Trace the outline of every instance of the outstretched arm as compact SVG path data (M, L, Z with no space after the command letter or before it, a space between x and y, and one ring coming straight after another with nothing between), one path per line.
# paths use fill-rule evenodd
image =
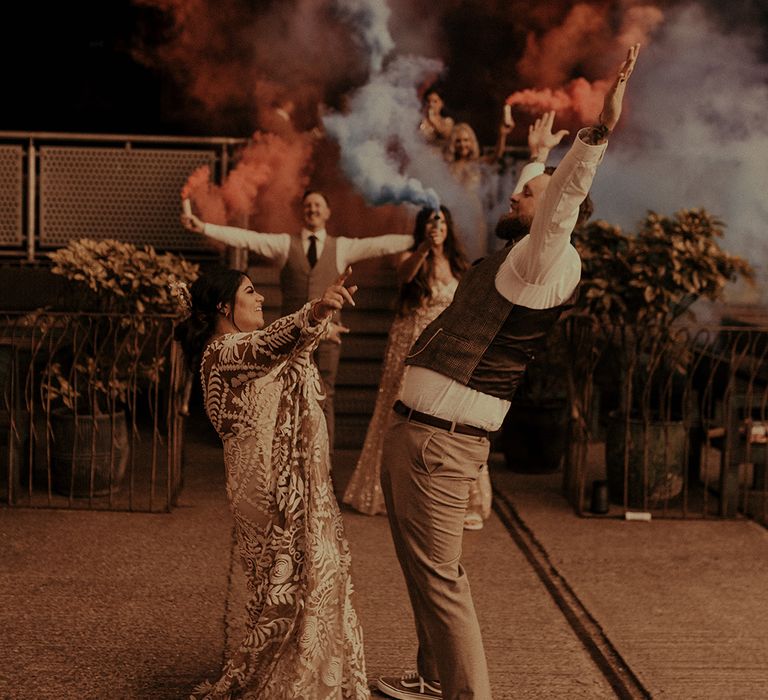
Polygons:
M181 223L186 229L194 233L203 235L215 241L237 248L246 248L263 257L281 266L286 261L290 246L290 236L286 234L261 233L249 230L234 227L217 225L205 222L192 213L181 213Z
M345 269L350 265L364 259L382 256L406 251L412 247L415 239L410 235L388 234L389 235L374 236L363 238L353 238L341 237L337 238L337 265L340 271Z
M580 205L590 189L598 165L605 149L608 135L618 121L627 81L634 67L640 45L634 45L629 50L627 56L606 96L598 125L580 130L578 137L554 173L536 209L527 246L512 254L521 256L514 264L519 275L528 283L541 283L568 245L578 214Z
M244 382L264 375L291 355L313 348L327 332L327 322L333 313L348 303L354 305L353 296L357 289L356 285L348 288L344 285L351 272L349 267L334 283L327 288L321 298L308 303L295 313L278 319L263 329L250 332L226 334L210 346L211 350L204 362L215 368L218 375L223 381L239 385Z

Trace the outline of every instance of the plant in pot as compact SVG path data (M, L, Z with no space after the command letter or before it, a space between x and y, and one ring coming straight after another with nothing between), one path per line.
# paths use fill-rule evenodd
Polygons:
M681 322L694 316L690 306L699 299L720 300L728 282L741 278L752 280L752 269L746 261L725 251L718 245L725 225L702 209L686 209L665 217L650 211L635 235L629 235L603 221L594 221L575 233L574 241L583 261L581 293L576 306L591 322L593 348L599 347L601 356L594 375L606 396L612 396L615 408L606 424L606 467L611 500L632 507L648 507L675 497L682 490L687 431L682 419L691 395L683 390L691 349L679 332Z
M118 490L128 461L129 442L126 408L135 409L135 397L142 387L158 380L166 365L165 353L159 349L167 347L169 326L168 317L179 313L169 285L175 281L192 282L197 276L197 265L171 253L160 254L150 246L141 247L115 240L86 239L75 240L49 255L53 263L52 272L71 280L73 287L66 314L54 315L38 312L42 332L47 333L49 350L40 385L44 404L50 413L53 444L52 479L55 491L77 497L103 495Z

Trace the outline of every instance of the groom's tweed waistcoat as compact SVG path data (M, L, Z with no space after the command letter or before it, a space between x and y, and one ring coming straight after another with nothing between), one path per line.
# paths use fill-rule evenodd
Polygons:
M431 369L473 389L498 398L511 400L528 364L545 344L548 332L566 308L572 305L576 292L562 305L546 309L533 309L517 305L504 298L495 288L495 279L497 271L509 253L509 249L504 249L489 256L465 273L460 282L451 305L426 328L414 344L406 359L406 364Z
M283 297L282 304L282 316L295 312L308 301L322 296L326 288L338 278L336 248L336 239L330 236L326 236L322 252L314 267L310 267L307 257L303 249L301 235L292 235L287 260L281 271L280 280ZM338 312L334 312L334 320L338 322L340 317Z

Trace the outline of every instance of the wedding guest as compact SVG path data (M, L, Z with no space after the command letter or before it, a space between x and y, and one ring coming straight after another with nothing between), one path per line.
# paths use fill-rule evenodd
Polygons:
M444 101L434 86L425 92L422 103L423 107L422 111L423 117L419 125L420 132L429 144L442 147L450 135L454 125L454 120L450 117L444 115Z
M413 245L413 237L409 235L386 235L361 238L336 237L327 234L326 225L332 214L326 196L319 191L309 190L302 197L304 227L297 234L279 233L262 233L234 227L216 225L204 222L193 214L181 214L182 224L189 230L234 247L246 248L266 259L280 269L280 285L283 297L281 313L285 315L294 312L311 298L316 297L347 267L361 260L406 251ZM341 322L340 314L336 313L326 339L321 340L315 353L315 358L324 386L323 410L327 421L331 456L334 443L334 406L335 386L340 354L341 335L350 331Z

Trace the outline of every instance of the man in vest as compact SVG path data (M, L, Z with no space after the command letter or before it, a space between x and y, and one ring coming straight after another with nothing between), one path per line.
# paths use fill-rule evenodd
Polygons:
M411 235L389 235L361 238L334 237L327 234L326 225L332 213L325 195L317 191L308 189L302 197L304 228L297 234L261 233L238 228L205 223L193 214L182 214L181 221L186 228L233 247L246 248L269 260L280 269L280 282L282 297L281 316L293 313L311 299L320 297L325 289L350 265L364 259L405 251L413 246L414 240ZM340 353L341 334L349 332L336 314L330 336L318 346L315 358L323 382L326 397L323 404L328 429L329 447L332 456L334 441L334 393Z
M482 639L465 571L460 562L464 517L470 485L489 455L489 433L499 428L528 362L544 343L546 335L575 291L582 271L579 255L570 243L570 235L606 147L607 138L619 118L626 84L635 64L639 46L632 47L605 99L598 126L582 129L553 175L541 174L526 182L520 193L510 196L510 211L530 226L530 233L516 244L490 255L464 274L450 306L421 334L410 351L401 393L384 447L382 481L392 536L413 607L418 639L417 672L397 678L378 678L379 690L401 700L431 698L491 700L491 691Z

